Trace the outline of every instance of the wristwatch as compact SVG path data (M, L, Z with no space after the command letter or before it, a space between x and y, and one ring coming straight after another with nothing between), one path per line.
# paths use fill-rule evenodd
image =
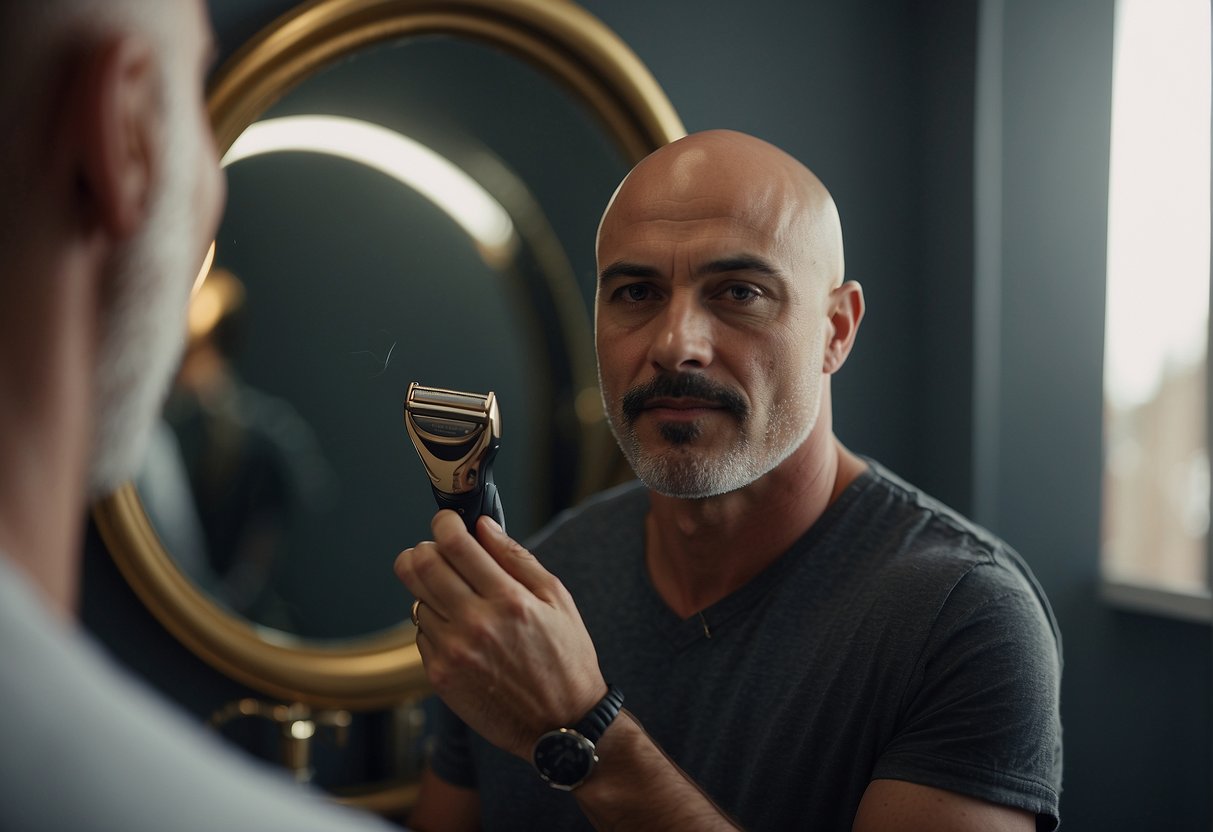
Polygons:
M598 758L595 753L596 744L622 708L623 694L617 687L608 684L608 692L586 716L572 728L560 728L543 734L535 744L532 755L533 764L543 780L554 788L571 792L588 778Z

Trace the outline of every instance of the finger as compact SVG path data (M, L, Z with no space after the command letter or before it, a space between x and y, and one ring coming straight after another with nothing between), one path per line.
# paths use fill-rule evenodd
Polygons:
M505 533L501 526L490 516L483 516L478 519L477 528L477 537L483 548L504 571L538 597L550 600L550 593L554 585L559 583L555 576L548 572L531 552Z
M430 659L432 648L432 643L429 636L425 632L423 625L418 625L415 643L422 661L423 668Z
M456 570L473 590L482 597L492 597L518 589L516 580L512 578L467 530L461 517L453 511L443 509L434 516L431 527L438 546L447 562Z
M431 620L422 613L423 625L419 630L415 642L424 670L432 688L435 692L439 692L442 688L443 679L437 675L442 664L441 636L436 636L433 630L426 630Z
M415 625L417 629L417 641L420 649L420 640L423 635L429 639L428 649L432 652L435 644L441 644L451 631L452 622L427 603L418 599L415 617Z
M399 553L393 563L393 570L397 579L416 597L416 588L420 583L412 568L415 546Z
M394 567L397 576L416 598L428 604L441 616L448 619L462 606L475 597L475 593L459 574L447 561L435 543L424 542L398 555Z

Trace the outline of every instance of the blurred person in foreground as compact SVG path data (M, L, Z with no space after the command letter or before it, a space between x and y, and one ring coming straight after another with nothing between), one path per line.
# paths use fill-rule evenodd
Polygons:
M190 289L220 216L224 192L205 108L203 84L214 50L203 0L8 0L0 5L0 666L0 703L9 726L0 759L0 829L9 830L345 830L386 828L373 818L344 810L293 785L287 774L230 749L126 674L81 630L75 619L85 508L135 474L185 342L185 318Z

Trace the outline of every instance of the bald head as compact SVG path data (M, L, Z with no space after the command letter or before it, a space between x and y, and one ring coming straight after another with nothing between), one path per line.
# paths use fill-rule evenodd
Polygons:
M602 261L603 252L622 236L643 227L650 232L661 225L671 229L682 221L714 214L731 217L736 226L768 235L774 248L805 266L806 275L826 289L836 287L843 282L844 264L841 227L837 209L827 189L809 169L784 151L758 138L729 130L713 130L693 134L664 146L641 161L623 181L608 205L598 230L599 269L609 265Z

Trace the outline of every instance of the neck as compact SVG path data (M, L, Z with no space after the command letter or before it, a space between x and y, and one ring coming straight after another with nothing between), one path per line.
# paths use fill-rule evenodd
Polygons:
M822 414L812 433L790 457L766 475L742 489L707 499L687 500L650 493L650 511L646 519L646 563L655 587L669 607L685 619L727 596L766 569L803 536L867 465L844 448L832 434L827 401L823 401Z
M4 265L11 275L30 275L24 282L10 277L0 281L5 292L0 304L0 550L31 578L53 610L66 619L75 615L86 478L91 449L93 392L91 366L95 352L94 297L83 259L73 263L70 255L61 257L52 276L46 266L15 259Z

